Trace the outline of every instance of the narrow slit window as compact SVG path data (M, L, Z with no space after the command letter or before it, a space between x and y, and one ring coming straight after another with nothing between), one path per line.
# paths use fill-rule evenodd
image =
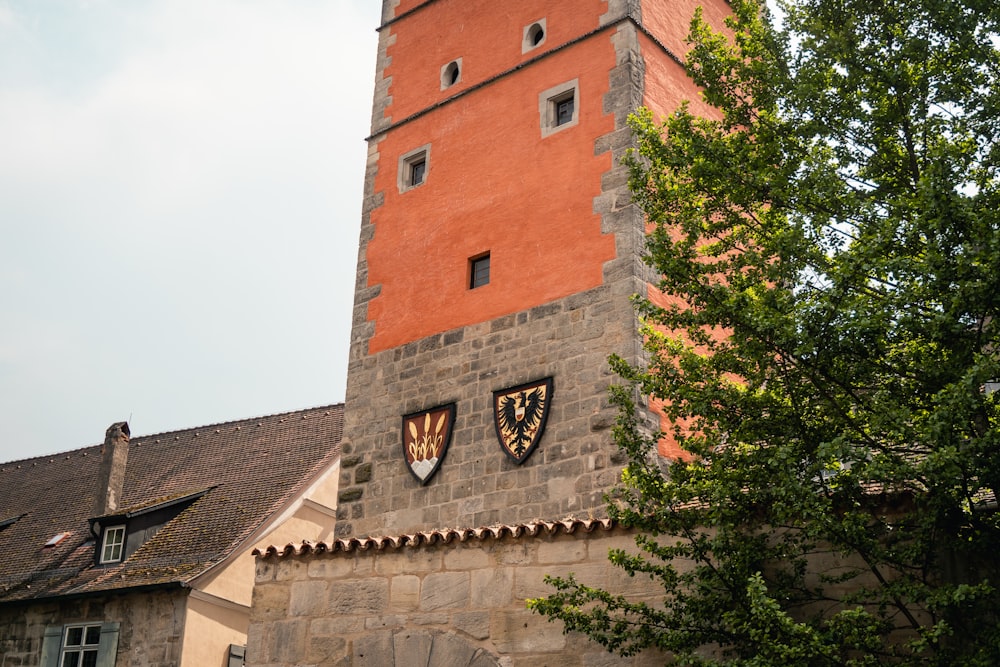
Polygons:
M490 256L487 252L487 254L479 256L470 260L470 289L474 289L485 285L490 282Z

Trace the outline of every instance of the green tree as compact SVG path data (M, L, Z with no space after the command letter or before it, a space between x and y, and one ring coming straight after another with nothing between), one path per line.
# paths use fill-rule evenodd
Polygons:
M753 0L733 0L728 37L709 28L698 14L692 23L688 71L719 115L707 120L682 107L660 125L645 111L631 119L638 147L630 157L632 193L651 223L646 260L659 276L665 307L637 296L650 360L644 369L611 360L626 384L612 392L622 411L615 438L630 459L609 507L613 518L639 531L637 556L613 551L612 563L664 590L660 604L636 604L571 578L551 580L556 592L528 605L626 656L653 646L673 653L680 665L1000 665L1000 526L994 490L1000 488L1000 394L990 391L1000 378L1000 146L1000 5L994 0L802 0L781 4L775 18ZM658 434L643 433L632 398L650 395L664 399L671 437L691 456L665 466L654 454Z

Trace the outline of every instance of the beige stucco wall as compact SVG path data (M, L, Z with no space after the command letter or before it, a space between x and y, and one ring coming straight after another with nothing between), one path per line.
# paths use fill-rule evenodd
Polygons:
M324 472L303 494L301 498L259 530L257 535L238 553L192 583L192 587L207 594L249 607L251 601L255 568L253 549L306 541L318 542L330 539L333 535L336 506L335 501L339 479L339 462Z
M212 667L225 664L229 644L246 644L255 571L255 559L251 552L255 548L307 541L318 542L332 538L335 520L335 502L339 477L339 464L334 464L312 483L298 499L266 525L261 527L245 548L192 583L193 592L188 601L188 620L184 630L180 667Z
M182 658L179 667L228 667L228 648L230 644L243 645L246 640L249 617L249 609L220 600L206 599L194 593L187 600L188 604L183 639Z
M258 561L246 665L261 667L376 665L386 667L419 664L449 665L582 667L586 665L663 665L664 656L648 652L632 660L615 657L580 635L564 635L560 623L551 623L525 609L525 600L552 592L543 582L544 575L574 572L581 581L640 599L656 600L656 587L647 579L631 578L607 562L609 548L636 549L631 534L619 529L549 536L490 539L425 546L263 558Z

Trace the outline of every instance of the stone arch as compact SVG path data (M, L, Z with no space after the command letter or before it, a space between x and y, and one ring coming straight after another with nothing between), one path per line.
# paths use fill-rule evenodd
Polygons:
M353 643L350 664L355 666L370 665L389 667L418 667L440 665L452 667L502 667L499 658L488 651L471 643L468 639L453 632L434 630L402 628L387 629L376 631Z

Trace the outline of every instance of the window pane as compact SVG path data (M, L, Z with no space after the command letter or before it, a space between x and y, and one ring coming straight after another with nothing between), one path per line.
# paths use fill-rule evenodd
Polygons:
M109 528L105 531L103 548L101 554L101 563L121 561L126 528L122 527Z
M79 651L69 651L63 654L63 658L62 667L80 667L80 655Z
M574 109L574 97L569 98L556 102L556 125L561 125L572 121Z
M83 655L83 659L81 663L81 667L96 667L97 663L98 651L96 650L86 650Z
M475 288L489 283L490 277L490 258L487 254L486 256L473 260L472 265L472 271L470 288Z
M78 646L82 645L84 627L72 627L67 629L66 642L66 646Z
M426 163L424 160L413 164L411 170L411 185L418 185L423 182L424 178Z
M100 641L101 627L96 625L86 627L86 635L84 645L93 646L99 645Z

